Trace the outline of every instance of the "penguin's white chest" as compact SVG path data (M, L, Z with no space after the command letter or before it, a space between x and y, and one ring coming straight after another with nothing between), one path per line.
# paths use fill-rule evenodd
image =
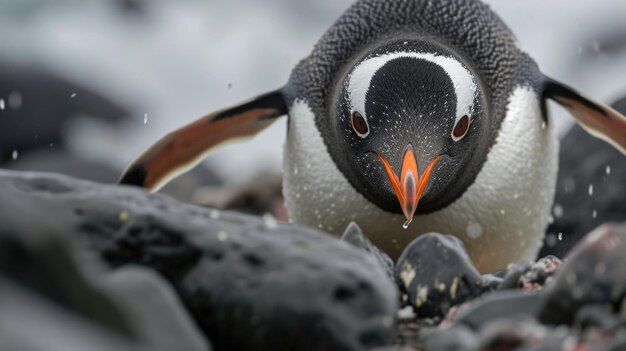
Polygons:
M518 87L510 97L507 113L495 143L487 156L487 160L475 181L460 198L445 208L427 215L416 216L408 229L403 229L404 216L387 212L377 207L356 191L335 165L317 128L312 111L305 101L298 101L289 109L290 121L284 156L284 174L283 191L291 220L340 235L351 221L358 222L372 242L396 258L407 244L420 234L435 232L455 235L464 242L473 261L481 271L492 271L503 268L509 263L533 259L541 246L554 196L557 171L558 141L552 127L542 122L540 99L529 87Z

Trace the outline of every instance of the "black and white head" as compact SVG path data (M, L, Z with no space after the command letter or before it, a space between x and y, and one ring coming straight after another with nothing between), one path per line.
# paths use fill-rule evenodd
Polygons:
M375 48L357 58L345 68L339 76L332 98L329 115L337 155L341 155L338 166L361 194L380 207L389 211L403 213L409 223L415 214L429 213L447 205L460 196L478 174L488 147L486 132L491 127L486 99L479 76L465 58L440 44L421 39L417 40L397 40Z

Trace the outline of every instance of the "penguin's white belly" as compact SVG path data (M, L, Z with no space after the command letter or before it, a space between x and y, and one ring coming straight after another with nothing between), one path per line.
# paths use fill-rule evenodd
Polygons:
M552 127L542 123L540 98L528 87L517 87L509 101L508 110L495 143L489 153L486 162L474 182L460 198L445 208L427 215L416 216L408 229L403 229L404 215L393 214L378 208L355 190L335 165L316 126L312 111L305 101L298 101L291 107L287 143L285 147L283 192L291 220L340 235L351 221L357 222L374 244L396 258L407 244L420 234L434 232L455 235L463 241L475 265L483 272L499 270L509 263L533 259L540 248L549 219L554 195L557 171L558 141Z

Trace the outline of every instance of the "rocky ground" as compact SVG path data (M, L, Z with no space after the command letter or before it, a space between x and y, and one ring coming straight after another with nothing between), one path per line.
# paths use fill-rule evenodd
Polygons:
M454 237L435 233L423 235L410 244L395 264L367 240L366 235L356 224L349 225L340 241L319 231L281 223L271 216L253 216L181 203L165 195L151 195L134 188L99 184L53 174L0 171L0 350L9 350L331 350L499 350L626 350L626 224L599 224L610 221L626 222L625 163L622 155L601 150L604 146L575 130L566 138L554 218L542 257L535 262L513 264L497 273L481 275L472 265L462 243ZM279 208L274 191L255 196L246 184L243 191L232 189L216 200L239 205L248 197L265 199L252 201L258 207ZM583 149L596 156L579 167L571 166ZM589 182L594 182L594 191L588 191Z

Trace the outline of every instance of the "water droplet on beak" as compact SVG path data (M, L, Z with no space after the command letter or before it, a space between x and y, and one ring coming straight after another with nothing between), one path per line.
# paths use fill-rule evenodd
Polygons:
M404 230L405 229L408 229L409 226L411 222L412 221L406 220L403 225Z

